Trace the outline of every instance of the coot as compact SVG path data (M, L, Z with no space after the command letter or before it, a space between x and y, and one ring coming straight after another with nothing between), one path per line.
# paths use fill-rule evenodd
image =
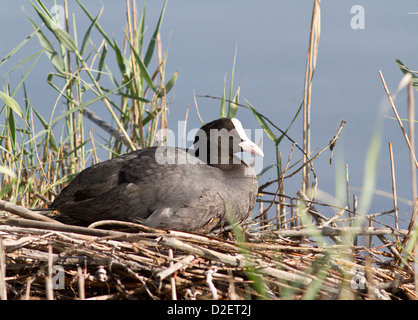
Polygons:
M217 227L227 225L231 220L240 222L246 218L254 206L258 188L257 180L252 167L234 155L237 152L246 151L263 157L263 151L247 137L239 120L235 119L221 118L205 125L197 132L193 147L187 150L179 148L160 146L138 150L92 166L79 173L74 179L57 197L50 207L56 209L63 214L85 223L108 219L138 222L151 227L188 231L209 232Z

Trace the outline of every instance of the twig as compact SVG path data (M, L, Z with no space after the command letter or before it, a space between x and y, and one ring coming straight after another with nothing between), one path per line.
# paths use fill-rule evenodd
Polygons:
M25 219L13 218L9 218L4 220L0 220L0 224L4 224L25 227L42 229L59 231L70 232L87 235L94 236L104 236L123 237L127 237L128 233L107 230L93 229L78 226L66 225L65 224L40 221L31 220Z
M242 268L246 266L245 259L238 255L232 256L217 252L213 250L205 248L194 246L172 238L163 237L159 240L159 244L171 248L200 256L204 258L217 261L223 263L227 266L234 267L238 267ZM309 285L316 277L305 274L304 276L281 270L269 266L265 264L265 265L256 268L259 273L265 276L270 276L285 281L300 283L304 285Z
M301 200L305 202L305 206L309 209L307 209L308 212L312 217L315 221L318 226L329 225L327 224L332 223L332 225L337 225L333 222L329 220L324 216L317 211L315 207L311 204L309 204L310 200L306 194L301 190L300 190L296 192L298 193L297 194L300 199ZM342 240L338 237L331 235L330 237L334 242L338 244L342 242Z
M272 184L279 182L282 179L287 179L292 177L301 170L309 164L314 160L327 149L333 147L338 139L339 136L342 130L346 123L346 121L342 120L336 134L328 144L327 146L326 146L322 149L306 162L298 168L293 172L288 175L279 178L271 181L269 181L259 187L259 192L262 192L264 189ZM298 147L297 143L295 145ZM315 172L314 175L316 176Z
M51 201L45 197L40 194L39 192L36 192L35 191L34 196L38 198L48 205L52 204L51 203Z
M61 224L61 223L53 219L34 212L28 209L3 200L0 200L0 210L4 210L24 218L26 219L30 219L35 220L48 222L57 224Z
M351 207L350 200L349 183L349 173L348 164L346 164L346 190L347 208L349 213L349 217L351 217Z
M323 152L327 149L333 147L335 144L340 134L342 129L346 123L346 121L342 120L336 134L329 143L329 144L318 152L311 158L300 167L292 173L284 177L284 179L287 179L291 177L301 170L302 169L309 164L314 160Z
M392 244L382 235L377 235L380 240L385 244L388 245L388 248L396 258L397 259L403 263L403 264L410 273L414 274L414 270L402 256L393 244Z
M348 210L347 206L339 211L332 217L325 222L321 222L323 223L319 226L322 227L326 227L330 224L334 222L336 220L346 211L348 211Z
M298 190L296 193L299 198L299 200L301 200L306 203L305 204L306 208L308 208L308 211L314 219L318 225L321 225L323 223L328 221L328 218L327 218L318 212L315 207L311 202L311 201L307 195L301 190Z
M45 277L46 296L47 300L54 300L53 287L52 276L53 278L52 272L53 260L52 247L50 244L48 247L48 257L47 274Z
M167 237L163 237L157 242L161 245L170 248L183 251L188 253L192 255L196 255L210 260L214 260L225 264L229 266L236 267L244 267L244 262L237 256L233 256L225 254L209 249L189 244L179 240L172 238Z
M3 240L4 239L0 238L0 300L7 300L7 294L5 276L6 278L6 269L5 252L4 247Z
M108 226L116 227L121 228L126 228L132 230L139 230L143 232L154 232L152 233L158 232L157 229L152 228L136 223L126 221L110 220L102 220L90 224L88 227L90 229L95 229L99 227ZM161 231L162 233L166 233L167 232Z
M260 214L253 219L259 219L257 218L263 217L263 221L265 221L267 216L267 212L268 212L275 202L278 195L282 190L283 192L283 181L284 173L288 170L293 152L293 148L295 144L292 144L292 147L290 152L288 158L287 162L283 171L281 170L280 169L281 174L279 178L275 181L279 182L279 186L277 189L272 201L271 201L269 206L264 211L263 208L262 203L260 203ZM278 211L278 213L278 224L279 222L279 218L280 216ZM259 188L259 194L263 188ZM278 204L281 205L281 203Z
M193 255L189 255L187 256L178 262L172 265L170 265L170 267L158 273L157 273L156 277L161 280L162 280L171 275L185 266L186 266L192 262L196 257Z
M318 231L324 236L341 236L347 233L351 232L356 235L391 235L405 237L408 231L400 229L396 230L391 228L384 228L356 227L345 227L333 228L326 227L322 228L305 229L295 230L280 230L272 231L272 233L278 236L285 237L309 237L317 235Z
M85 281L82 269L79 265L77 268L77 279L79 294L79 298L80 300L84 300L85 298Z
M176 285L175 278L173 274L173 272L170 276L170 282L172 291L171 298L172 296L172 300L177 300ZM169 251L170 267L174 266L173 265L173 250L171 249L169 249Z
M215 286L212 281L212 276L215 271L216 270L211 269L205 272L206 278L206 284L207 284L212 295L212 299L214 300L218 300L218 296L216 287Z
M409 283L414 282L414 277L409 277L411 278L397 279L393 280L393 281L381 283L376 285L375 288L377 289L392 290L396 289L401 285Z
M126 146L133 149L133 150L137 150L141 148L135 143L130 140L125 133L126 132L122 133L115 129L110 125L99 117L93 112L87 108L83 108L82 111L83 115L95 124L101 128L109 134L118 141L123 143Z

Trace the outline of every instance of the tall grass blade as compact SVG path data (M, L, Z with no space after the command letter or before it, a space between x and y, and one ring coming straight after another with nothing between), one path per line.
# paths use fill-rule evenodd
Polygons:
M45 7L44 3L40 0L36 0L36 1L43 11L48 17L49 19L53 19L53 18L49 10ZM32 4L33 6L33 3Z
M129 65L129 61L126 58L122 53L122 52L117 44L115 39L113 39L112 49L113 48L114 49L118 65L121 72L124 77L129 78L131 74L131 70Z
M90 40L90 36L92 29L93 28L100 17L103 11L103 5L100 11L96 17L92 22L88 28L84 36L80 50L80 55L83 56L87 48L88 44Z
M9 59L25 44L29 40L36 34L37 30L35 30L32 34L27 37L22 41L12 50L0 61L0 67Z
M398 59L395 60L402 73L405 74L409 73L412 75L412 79L411 80L414 88L418 91L418 81L417 72L415 71L413 71L407 67Z
M35 30L37 37L47 56L56 70L60 73L64 73L65 71L65 63L61 57L57 52L44 34L40 29L33 21L29 16L27 16L31 24Z
M2 91L0 91L0 99L2 99L8 107L16 113L21 119L25 120L24 117L23 113L18 103L8 94Z
M145 31L145 21L146 5L146 1L144 1L144 4L140 19L136 32L136 37L135 41L137 46L137 51L140 55L142 52L144 35Z
M138 65L139 68L141 72L141 75L151 89L152 89L155 93L156 89L154 85L147 69L147 65L143 62L141 58L135 49L134 45L132 43L127 35L126 34L126 39L127 39L132 51L134 55L135 61Z
M114 38L113 41L112 48L114 49L116 57L116 60L118 64L120 72L121 72L124 77L129 78L131 73L131 69L129 66L129 62L123 54L115 40Z
M262 128L269 138L276 143L277 139L276 135L274 134L268 125L263 118L250 103L246 100L251 110Z
M298 110L293 118L291 122L285 131L283 132L282 133L280 137L278 137L277 142L277 144L279 144L283 138L287 135L287 131L288 132L295 121L300 113L300 112L303 108L303 104L305 104L302 102Z
M157 36L160 30L161 25L166 7L167 3L167 0L164 3L156 28L152 37L149 44L143 63L146 67L148 67L153 55L157 39Z
M220 118L225 118L227 116L226 105L226 98L225 94L226 88L226 77L225 75L224 82L223 92L222 96L220 110Z
M32 5L35 10L38 14L38 15L45 24L49 30L53 33L59 42L68 50L75 53L78 52L77 47L75 42L71 37L65 30L61 29L60 25L55 22L51 17L44 13L31 2Z
M58 153L58 149L56 141L54 137L53 131L52 131L50 126L41 115L33 106L32 109L38 118L47 133L48 137L48 146L53 150Z
M96 21L94 25L109 45L113 47L114 44L106 33L97 21ZM96 19L94 17L85 7L79 0L77 0L77 2L81 8L92 22L93 21Z
M107 48L106 43L103 47L101 55L99 60L97 74L96 80L98 83L100 79L103 72L103 68L104 68L106 64L105 65L105 61L107 54ZM118 86L117 84L116 86Z
M51 123L51 126L55 125L58 122L62 119L65 118L70 115L77 111L81 110L86 107L96 102L105 98L109 95L116 92L122 88L120 87L108 92L107 92L92 99L75 107L68 111L55 118Z
M231 112L231 108L235 108L232 105L234 104L231 102L233 99L232 94L233 96L233 83L235 72L236 61L237 55L237 47L236 45L235 51L233 63L231 74L230 89L229 96L229 100L228 113L228 117L231 118L230 115L234 114L232 110Z
M237 91L233 100L230 102L228 112L228 118L233 118L235 117L238 110L239 100L240 87L238 87Z
M172 77L166 84L163 91L162 89L157 96L159 98L160 98L169 93L170 91L174 86L177 80L178 72L176 71Z
M10 141L13 152L15 152L16 148L16 126L14 114L13 112L10 112L10 108L7 113L8 132L9 134Z

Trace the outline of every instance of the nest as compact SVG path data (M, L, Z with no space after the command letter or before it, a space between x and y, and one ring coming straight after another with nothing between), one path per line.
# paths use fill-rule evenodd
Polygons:
M405 237L405 231L386 228L360 228L356 230L327 226L316 226L274 230L253 220L246 221L239 229L222 230L216 234L204 235L168 230L154 229L135 224L112 221L89 227L72 226L56 222L46 217L33 216L29 210L2 202L2 208L10 212L0 221L0 299L75 299L112 300L116 299L195 300L300 299L401 299L416 298L413 269L409 261L396 261L402 258L393 243L371 248L346 243L342 240L349 230L357 235ZM318 235L321 239L328 238L329 242L317 241Z

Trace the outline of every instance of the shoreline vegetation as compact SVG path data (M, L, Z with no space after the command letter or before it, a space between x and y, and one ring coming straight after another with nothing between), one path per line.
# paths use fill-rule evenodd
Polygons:
M176 84L178 73L166 75L167 54L160 36L167 0L163 6L150 40L146 42L146 5L139 11L135 0L126 0L126 19L123 39L113 39L100 24L102 9L92 14L80 0L75 1L90 24L86 30L80 31L77 26L77 17L71 13L65 0L61 9L51 13L42 0L30 2L39 22L27 17L34 30L0 61L2 71L0 139L0 300L38 299L74 300L78 299L101 300L127 299L162 300L339 299L396 300L417 299L418 281L416 275L418 247L416 171L418 167L414 146L414 88L418 87L417 75L397 59L397 64L404 75L396 92L390 94L381 71L379 73L388 101L409 148L412 192L411 217L407 228L400 230L397 208L399 199L396 193L395 160L389 141L392 182L393 207L378 213L368 213L374 191L379 150L383 147L381 118L377 119L366 160L364 181L360 197L350 198L348 164L337 180L344 199L338 207L316 199L318 180L314 165L319 155L326 150L332 151L345 124L343 120L329 143L317 152L310 149L310 101L320 37L320 0L313 0L312 19L307 56L304 95L288 128L282 130L247 101L240 101L240 87L234 90L234 61L228 90L225 86L221 97L199 96L220 102L220 117L234 117L240 109L248 109L257 120L265 135L275 143L276 163L265 165L259 177L269 170L277 171L277 178L259 186L257 210L241 226L233 225L207 235L156 229L122 221L101 221L85 227L60 223L54 219L55 213L46 208L58 192L86 167L99 161L98 153L107 154L109 159L130 151L163 143L167 140L169 93ZM52 64L46 84L56 92L56 101L49 114L42 113L30 101L30 91L25 82L41 55L46 55ZM401 90L408 90L408 126L399 116L395 105L396 97ZM39 52L28 52L27 59L9 67L10 59L29 42L39 41ZM296 119L303 117L303 143L300 147L286 134ZM288 179L300 179L302 188L295 197L286 194L285 183ZM100 103L112 118L109 124L88 108ZM25 70L20 81L13 89L5 77L18 69ZM283 159L279 147L283 138L292 141L292 149L287 160ZM107 135L101 136L86 128L85 119L102 128ZM388 215L394 216L394 225L383 224L379 219ZM107 62L116 58L118 70L111 70ZM322 210L330 209L335 213L329 218ZM23 105L16 102L18 94L23 96ZM185 124L190 111L186 108ZM64 104L65 112L58 110Z

